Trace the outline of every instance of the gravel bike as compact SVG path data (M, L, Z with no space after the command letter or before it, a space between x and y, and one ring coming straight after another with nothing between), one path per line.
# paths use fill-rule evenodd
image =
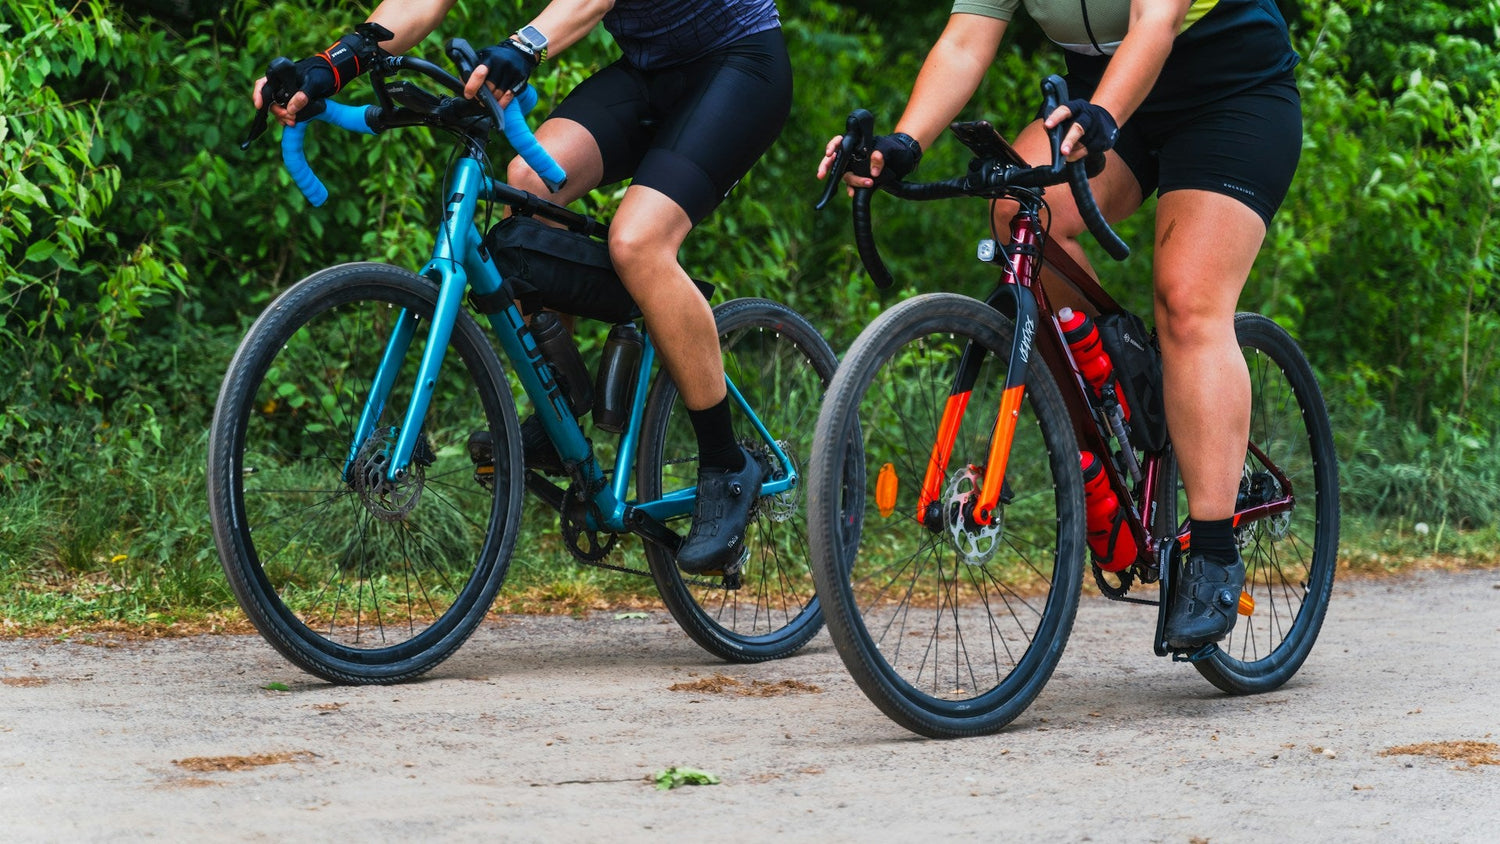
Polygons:
M674 561L695 502L696 441L674 385L663 371L650 378L656 358L649 331L635 331L634 355L613 357L601 379L615 398L613 423L598 433L618 433L612 469L604 469L582 424L563 365L548 357L518 301L520 281L497 270L497 259L549 233L581 239L603 251L607 225L492 178L486 147L496 128L550 185L567 178L532 136L524 117L537 95L530 87L502 113L491 97L466 100L460 78L421 58L382 56L372 73L378 105L358 107L330 101L316 119L365 134L421 125L454 136L457 148L441 188L444 212L431 259L418 273L379 263L350 263L317 271L286 290L255 320L232 359L217 401L209 443L208 490L219 557L240 605L263 636L290 661L317 676L338 683L392 683L410 679L436 666L465 641L487 614L513 559L526 489L558 511L563 544L579 562L651 576L672 615L695 641L722 659L750 662L788 656L821 630L822 618L806 563L802 471L809 454L813 415L838 361L822 335L790 308L762 299L733 300L714 308L740 442L768 469L747 534L748 557L720 574L686 576ZM566 478L560 484L526 467L515 401L529 398ZM533 227L520 247L502 245L478 226L479 202L563 227ZM607 322L634 327L639 315L617 277L607 272L583 286ZM283 131L283 156L295 182L315 205L328 195L303 156L304 122ZM614 566L605 560L623 533L643 538L649 569ZM297 90L290 61L277 59L268 76L273 97ZM447 50L465 77L474 62L472 48L456 38ZM413 74L443 89L437 95L412 82ZM564 262L563 276L592 270ZM263 111L246 145L266 124Z
M995 732L1021 714L1049 680L1074 625L1087 553L1097 586L1107 598L1158 606L1154 653L1190 662L1215 686L1235 695L1267 691L1283 685L1304 663L1324 619L1334 576L1339 516L1336 455L1324 402L1308 362L1288 332L1263 315L1240 313L1233 323L1253 380L1252 425L1234 519L1247 574L1237 627L1225 641L1184 654L1168 647L1162 630L1186 536L1186 502L1165 424L1143 434L1126 423L1122 378L1095 387L1064 326L1075 314L1055 309L1038 277L1045 264L1074 286L1100 322L1126 311L1045 235L1043 189L1067 183L1096 239L1118 260L1130 252L1101 216L1088 187L1088 161L1067 162L1058 152L1064 124L1051 133L1052 163L1030 168L987 122L956 124L951 129L976 156L963 176L939 182L883 184L891 195L919 201L970 195L1018 203L1006 241L981 241L978 257L1001 269L999 284L984 301L949 293L922 294L891 307L862 331L844 358L818 416L808 494L813 573L834 643L861 690L892 720L927 737L955 737ZM868 190L857 190L854 202L855 237L865 266L881 287L892 282L873 239ZM870 148L872 118L863 111L852 114L824 203L847 162ZM1069 99L1062 79L1043 82L1044 114ZM1114 523L1094 524L1090 514L1113 498ZM1157 596L1140 598L1137 590L1152 584Z

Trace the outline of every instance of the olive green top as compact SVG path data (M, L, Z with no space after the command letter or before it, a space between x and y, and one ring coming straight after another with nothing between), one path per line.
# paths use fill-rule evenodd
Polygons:
M1027 12L1042 29L1049 39L1065 49L1086 55L1112 55L1124 37L1129 23L1131 0L1024 0ZM1010 21L1023 0L956 0L952 9L953 13L966 13ZM1216 6L1220 0L1194 0L1182 27L1183 32Z

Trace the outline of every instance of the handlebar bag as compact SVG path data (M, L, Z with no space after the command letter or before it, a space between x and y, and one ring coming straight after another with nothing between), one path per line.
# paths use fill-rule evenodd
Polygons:
M1166 443L1167 426L1164 408L1162 371L1159 347L1155 334L1148 332L1142 319L1131 312L1101 315L1096 321L1101 341L1114 366L1120 388L1131 411L1129 423L1129 439L1138 450L1149 452L1159 451Z

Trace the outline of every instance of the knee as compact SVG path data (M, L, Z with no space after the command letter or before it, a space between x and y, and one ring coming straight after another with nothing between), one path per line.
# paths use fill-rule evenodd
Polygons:
M507 172L506 181L512 187L541 196L546 196L550 193L540 178L520 156L514 156L507 165Z
M663 238L655 235L646 227L631 224L631 220L621 220L617 217L611 224L608 242L610 257L617 271L627 279L638 270L651 267L665 259L675 260L675 251L667 246Z
M1158 336L1163 348L1186 348L1201 347L1221 342L1224 337L1233 337L1233 305L1224 308L1214 302L1214 297L1202 295L1191 285L1164 283L1158 279L1154 300L1154 307Z

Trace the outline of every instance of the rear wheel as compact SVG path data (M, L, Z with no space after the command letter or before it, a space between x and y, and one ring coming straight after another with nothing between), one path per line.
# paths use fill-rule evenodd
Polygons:
M1325 404L1309 363L1291 336L1270 319L1256 314L1237 314L1236 333L1250 372L1252 399L1250 443L1241 480L1238 505L1240 511L1291 499L1291 509L1241 524L1235 531L1246 569L1245 591L1254 602L1253 611L1239 618L1235 628L1212 655L1193 664L1217 688L1236 695L1263 692L1278 688L1298 671L1315 643L1327 611L1335 572L1339 531L1339 508L1337 459ZM1175 484L1178 476L1175 458L1169 458L1163 480ZM1178 514L1186 516L1186 498L1178 492Z
M1076 441L1060 394L1049 372L1037 362L1030 367L998 508L988 524L975 524L973 505L986 476L990 441L1001 404L1014 333L1014 323L983 302L951 294L930 294L909 299L884 313L859 336L842 363L818 419L809 492L813 569L832 638L854 679L873 702L898 724L930 737L955 737L994 732L1018 717L1045 686L1067 642L1079 598L1085 534L1081 471ZM957 419L952 456L945 470L929 478L928 465L946 416L949 426ZM973 388L953 390L962 366ZM958 418L949 410L967 399L967 408ZM850 477L862 482L849 490Z
M498 360L474 320L460 312L409 471L399 482L387 482L385 466L399 431L438 292L432 282L386 264L349 264L316 272L281 295L251 327L233 359L218 398L210 437L208 474L211 517L221 562L242 608L263 636L294 664L326 680L344 683L392 683L416 677L447 658L483 620L505 575L516 538L522 496L520 448L513 400ZM400 369L366 439L352 441L390 338L401 325L413 331L412 347L394 358ZM496 472L479 477L465 445L473 431L490 432Z
M788 307L767 300L741 299L721 304L715 311L726 374L743 395L801 479L784 493L762 497L753 509L746 534L749 556L734 583L719 577L685 575L677 568L674 554L657 545L646 544L650 567L664 603L691 638L715 656L735 662L755 662L789 656L807 643L822 627L822 614L808 566L805 495L806 467L811 456L813 424L821 398L838 367L837 358L821 334L806 320ZM674 383L664 373L658 376L649 396L642 429L637 487L641 501L658 500L664 491L693 487L698 469L696 438ZM786 468L743 415L736 413L735 426L742 445L769 468L767 482L786 476ZM691 518L685 515L672 526L685 535Z

